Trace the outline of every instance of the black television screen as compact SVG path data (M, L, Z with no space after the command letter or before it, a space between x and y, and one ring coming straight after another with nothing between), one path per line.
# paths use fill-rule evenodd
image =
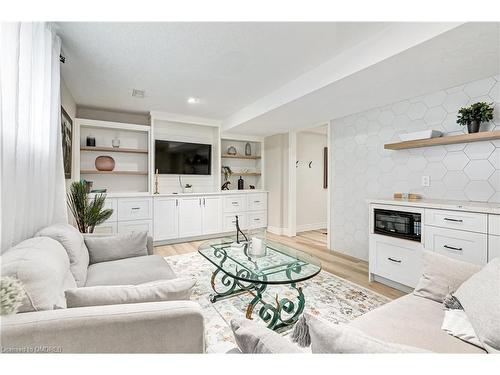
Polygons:
M202 175L211 175L211 145L207 144L202 144L179 142L159 140L155 140L155 169L161 174L179 174Z

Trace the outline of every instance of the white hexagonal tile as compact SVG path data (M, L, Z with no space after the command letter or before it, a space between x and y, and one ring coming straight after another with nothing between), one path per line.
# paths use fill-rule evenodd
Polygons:
M383 172L390 172L395 166L395 165L394 161L390 158L384 158L379 165L379 169Z
M488 159L489 161L495 169L500 169L500 147L498 148L496 148L493 153L492 153Z
M422 119L415 119L417 120L412 120L409 126L408 131L411 132L416 131L425 130L429 129L429 125Z
M429 162L433 162L440 161L444 158L447 153L446 149L442 146L436 146L434 147L428 147L424 149L424 156Z
M368 136L367 137L366 133L359 133L361 134L357 134L354 138L355 142L359 145L361 145L365 143Z
M441 125L448 133L457 131L461 131L463 128L461 125L457 124L457 114L455 113L449 113L443 120L441 124Z
M444 166L449 170L461 170L469 163L469 159L463 152L459 151L457 152L448 152L446 156L444 157L443 162Z
M446 199L449 200L456 200L463 201L468 200L468 199L463 189L462 190L448 189L446 192Z
M467 166L465 167L464 171L471 180L485 180L489 178L495 170L491 164L486 160L471 160Z
M444 177L443 178L443 182L448 189L453 190L463 190L465 187L470 181L470 180L466 174L462 171L448 171Z
M475 201L486 202L492 197L495 192L490 184L486 181L472 181L465 187L465 194L469 200Z
M459 85L461 86L457 86L450 88L449 88L445 90L447 94L453 94L457 92L463 91L464 85Z
M500 102L500 82L496 82L496 83L491 89L489 93L489 96L496 102Z
M443 104L444 109L449 113L457 113L460 108L467 105L469 98L465 93L461 91L456 92L448 95Z
M438 106L442 104L445 99L447 95L446 92L441 90L441 91L436 92L425 96L424 99L424 103L430 108Z
M366 133L368 134L372 134L376 133L380 130L381 126L378 122L379 121L369 120L368 124L367 125L367 129Z
M447 191L445 185L440 181L431 182L431 186L427 187L424 187L424 192L425 196L434 199L441 199L445 197L446 191Z
M362 133L365 132L367 127L368 121L365 116L359 116L355 121L356 134Z
M496 81L490 77L485 79L474 81L465 85L464 91L468 96L472 98L477 97L488 94L493 86L494 86Z
M422 173L422 175L426 175L430 176L432 180L440 180L446 175L447 171L447 170L443 165L441 162L431 162L433 163L428 163L426 167Z
M396 116L393 121L393 127L397 130L402 130L407 131L409 127L411 122L407 115L406 114L402 114L397 116Z
M427 163L426 159L422 156L412 156L408 161L406 165L409 170L412 171L422 171L426 168Z
M364 113L365 117L370 121L373 121L377 119L380 113L380 109L378 108L373 108L375 109L371 109L365 112Z
M428 110L424 117L424 121L428 124L432 125L433 124L440 124L443 122L447 115L447 113L441 106L437 106Z
M386 110L381 112L378 118L379 123L382 125L390 125L394 119L395 116L394 116L393 112L389 110Z
M495 203L500 203L500 191L497 192L492 196L490 198L488 201L488 202Z
M392 140L394 138L395 132L394 128L391 127L393 126L385 126L379 130L378 135L379 139L383 142L387 142Z
M471 160L480 159L487 159L495 149L492 143L488 142L478 142L474 143L468 143L465 148L464 151Z
M412 120L422 119L427 111L427 107L424 103L420 102L415 102L417 103L412 103L408 109L407 113L408 117Z
M490 177L488 180L490 184L496 191L500 191L500 170L496 170Z
M396 115L400 115L405 113L408 109L410 105L410 104L408 100L404 100L393 104L391 108L392 112Z
M368 149L363 145L357 145L355 149L355 154L357 158L365 158L368 152Z
M461 144L457 144L445 145L445 150L446 148L447 152L453 152L460 151L464 150L464 149L466 145L467 144L463 143Z

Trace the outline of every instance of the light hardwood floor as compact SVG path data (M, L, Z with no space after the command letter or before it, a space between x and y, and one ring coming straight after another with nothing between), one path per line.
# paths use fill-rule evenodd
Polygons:
M333 274L386 296L390 298L397 298L405 294L404 293L392 288L377 282L368 283L368 263L362 260L348 256L338 252L328 250L326 246L326 235L322 235L323 230L315 231L301 232L295 237L278 236L268 232L267 236L270 239L293 247L308 253L316 257L321 260L323 269ZM155 253L164 256L183 254L197 251L198 247L204 240L155 247Z

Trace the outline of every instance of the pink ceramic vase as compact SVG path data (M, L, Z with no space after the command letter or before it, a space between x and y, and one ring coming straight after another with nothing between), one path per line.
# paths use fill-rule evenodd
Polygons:
M110 156L100 156L96 158L95 162L95 166L97 170L102 171L113 171L115 166L115 162L113 158Z

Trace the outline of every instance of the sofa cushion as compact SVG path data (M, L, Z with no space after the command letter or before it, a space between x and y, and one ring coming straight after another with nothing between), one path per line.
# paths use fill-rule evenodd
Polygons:
M112 236L97 236L87 235L84 237L85 243L89 253L91 264L128 258L148 255L147 244L147 231L143 232L134 232L114 235Z
M26 295L22 305L17 311L22 312L48 310L67 307L64 295L65 288L75 288L76 284L69 271L69 261L67 253L60 243L50 238L44 237L37 237L23 241L3 254L1 260L1 276L9 276L17 278L23 285Z
M42 236L49 237L59 242L65 249L68 255L70 263L70 269L78 286L84 286L87 275L87 270L89 263L89 254L84 242L83 237L79 231L74 227L68 224L56 224L45 228L38 232L35 236Z
M485 348L490 353L500 353L500 258L495 258L485 266L477 273L472 276L459 287L455 294L461 305L479 339Z
M354 320L349 324L361 330L371 336L386 341L412 346L439 353L486 353L482 349L464 342L459 339L449 335L441 329L444 316L443 304L411 294L400 298L369 312Z
M244 318L231 319L230 325L234 335L237 344L242 353L249 354L257 354L294 353L303 353L304 351L294 344L279 334L267 328L263 325Z
M460 309L452 309L450 310L446 310L441 329L451 335L471 344L475 345L481 348L484 348L473 328L464 310Z
M460 285L472 275L480 270L480 266L470 263L461 261L439 254L435 252L427 250L423 252L423 270L422 275L414 291L415 295L433 300L441 303L448 294L455 292Z
M176 276L164 258L158 255L145 256L130 258L107 262L96 263L89 266L88 271L86 286L111 285L135 285L160 280L174 279Z
M306 320L310 337L312 353L330 353L339 354L344 353L348 354L369 353L419 353L426 352L426 350L401 344L388 342L368 335L355 327L347 324L333 324L317 317L311 314L305 314Z
M117 304L139 303L164 301L189 300L192 288L195 284L196 280L189 278L178 278L169 280L161 280L153 282L136 285L124 285L102 286L85 287L72 289L65 291L66 299L68 308L77 307L110 305Z

